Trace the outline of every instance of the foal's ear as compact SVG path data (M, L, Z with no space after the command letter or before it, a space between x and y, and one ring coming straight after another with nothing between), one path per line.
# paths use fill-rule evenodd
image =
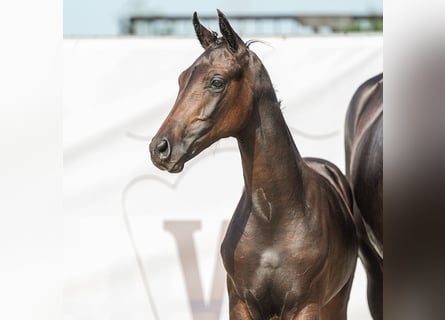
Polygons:
M194 12L193 19L193 24L197 37L201 44L204 49L207 49L212 43L216 42L217 36L216 32L212 32L207 29L201 24L199 20L196 12Z
M239 36L233 29L229 23L225 15L218 9L217 10L219 18L219 25L221 33L228 43L232 51L235 53L241 50L245 51L246 47L245 44Z

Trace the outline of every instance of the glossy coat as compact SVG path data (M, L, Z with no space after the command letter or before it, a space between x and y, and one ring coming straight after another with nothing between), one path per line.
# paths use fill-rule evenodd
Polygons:
M360 243L359 255L366 269L368 281L368 302L371 313L375 320L383 319L383 74L379 74L363 83L354 94L349 106L346 118L345 129L346 172L353 191L354 201L354 212Z
M352 198L348 183L338 168L325 160L301 157L286 124L268 73L259 59L238 36L222 13L218 11L221 37L203 27L195 14L193 21L197 36L205 51L179 78L179 93L174 106L150 144L151 157L154 164L162 170L179 173L186 162L219 139L231 136L237 139L242 163L245 188L231 221L221 247L221 254L226 271L230 308L230 319L346 319L346 310L357 257L357 239L351 211Z

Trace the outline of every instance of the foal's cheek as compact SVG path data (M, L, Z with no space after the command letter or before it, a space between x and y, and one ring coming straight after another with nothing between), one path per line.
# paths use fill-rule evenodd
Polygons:
M249 113L247 109L240 106L228 109L225 115L224 115L220 130L224 136L231 136L235 135L243 127L245 123Z
M233 115L237 117L233 120L237 123L236 128L238 130L242 128L250 117L251 112L252 108L252 102L250 96L246 94L240 99L239 100L237 105L236 112L235 111Z

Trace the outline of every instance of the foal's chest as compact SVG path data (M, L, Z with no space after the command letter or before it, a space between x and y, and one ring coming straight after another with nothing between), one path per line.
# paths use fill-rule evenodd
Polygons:
M314 234L309 235L303 230L307 230L307 226L295 221L281 224L278 228L272 224L258 224L257 218L253 214L242 229L239 225L240 221L234 220L228 230L221 251L225 267L230 278L241 295L251 294L264 303L280 304L289 292L294 296L300 296L306 285L307 280L314 269L316 261L320 262L319 246L313 245L317 240ZM278 301L267 301L272 299Z

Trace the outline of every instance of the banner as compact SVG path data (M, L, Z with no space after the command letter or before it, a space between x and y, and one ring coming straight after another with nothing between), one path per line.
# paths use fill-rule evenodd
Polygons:
M240 157L235 139L229 138L219 141L186 164L183 173L173 174L159 171L151 164L148 145L175 101L178 90L177 78L203 51L197 39L144 38L74 39L64 39L64 90L63 94L64 174L64 320L168 320L173 319L196 320L228 320L228 302L225 284L225 273L219 252L220 245L227 224L241 195L243 183ZM266 38L264 43L253 43L251 48L260 57L269 73L280 100L283 112L302 156L320 157L332 161L344 172L343 126L347 106L356 88L364 81L382 71L382 35L331 35L293 38ZM366 276L359 262L348 310L350 319L370 319L366 297Z

